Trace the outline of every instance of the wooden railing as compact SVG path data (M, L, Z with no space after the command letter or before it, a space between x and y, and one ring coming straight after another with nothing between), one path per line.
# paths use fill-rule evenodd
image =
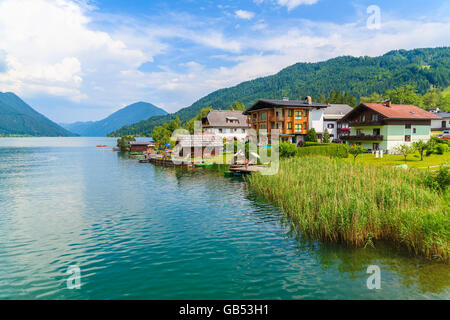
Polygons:
M341 139L345 140L356 141L360 140L369 141L382 141L384 138L384 136L380 135L350 135L348 136L341 136Z

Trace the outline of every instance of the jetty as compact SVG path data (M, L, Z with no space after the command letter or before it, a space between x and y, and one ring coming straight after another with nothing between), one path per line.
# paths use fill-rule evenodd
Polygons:
M237 166L231 166L229 170L229 171L233 173L248 174L261 171L265 167L261 166L248 166L248 168L247 169L245 165L241 165Z

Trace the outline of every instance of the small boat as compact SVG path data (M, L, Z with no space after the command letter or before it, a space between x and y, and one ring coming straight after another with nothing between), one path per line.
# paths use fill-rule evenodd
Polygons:
M105 145L97 145L96 147L101 148L105 148L109 146Z

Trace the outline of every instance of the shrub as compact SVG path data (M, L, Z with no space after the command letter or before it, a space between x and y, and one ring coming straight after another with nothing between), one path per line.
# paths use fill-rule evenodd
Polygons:
M442 155L446 152L447 152L449 147L448 146L447 144L440 143L436 145L435 149L435 153L441 155Z
M309 130L308 131L306 135L305 140L307 142L316 142L316 144L318 140L316 132L314 128L313 128Z
M297 155L301 157L313 155L319 155L331 157L336 158L348 158L349 153L348 152L348 146L341 144L331 144L319 147L317 146L313 146L298 148Z
M323 147L333 145L335 145L331 143L327 143L311 142L306 142L305 145L307 147L314 147L312 146L319 147Z
M424 180L424 184L428 187L434 190L441 191L445 191L450 185L450 175L448 167L446 167L442 166L439 171L437 175L432 174L434 173L429 173L425 176Z
M323 137L323 142L326 143L330 143L331 139L330 135L327 129L325 129Z
M294 144L287 142L281 142L279 146L280 157L283 158L288 158L296 156L298 148Z

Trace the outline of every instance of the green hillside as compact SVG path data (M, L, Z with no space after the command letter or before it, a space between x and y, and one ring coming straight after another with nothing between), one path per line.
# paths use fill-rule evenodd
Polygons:
M13 93L0 93L0 136L18 135L33 136L44 136L53 137L60 136L64 137L69 136L73 136L75 135L61 127L33 109L17 96Z
M218 90L197 101L191 106L169 115L154 117L131 126L126 126L112 133L113 136L134 135L141 135L146 136L151 134L153 127L162 124L178 117L183 121L189 120L196 116L202 108L210 106L216 109L221 109L225 108L235 101L240 101L249 106L261 98L270 99L279 99L286 96L292 99L300 99L307 95L312 96L318 101L321 94L329 95L333 91L345 91L354 97L369 96L375 92L382 94L387 90L397 88L406 84L414 85L420 94L424 94L432 85L445 89L450 83L450 46L442 48L416 49L411 51L401 50L392 51L380 57L353 57L345 56L318 63L298 63L285 69L274 75L242 83L234 87Z
M166 111L149 103L142 102L138 102L123 108L102 120L94 122L78 122L70 124L61 124L64 128L81 136L98 137L103 137L115 130L120 128L125 125L130 125L157 115L167 115Z

